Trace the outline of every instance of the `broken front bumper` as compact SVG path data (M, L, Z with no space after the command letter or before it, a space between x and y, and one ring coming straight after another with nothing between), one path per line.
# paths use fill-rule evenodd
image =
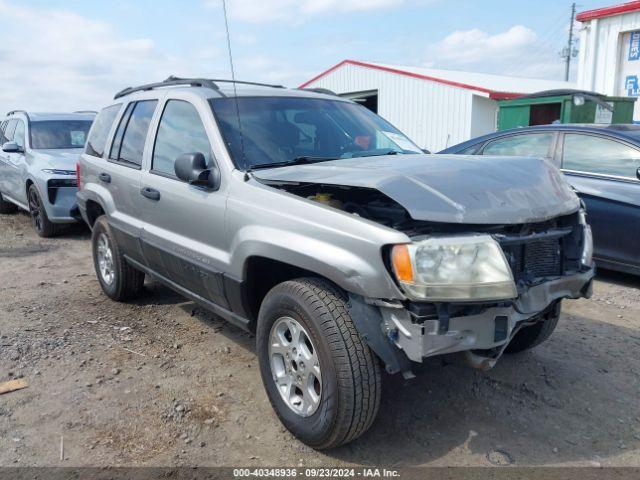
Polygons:
M553 280L531 287L514 301L477 308L473 314L448 314L449 307L443 304L438 307L437 314L422 317L398 304L378 304L382 317L382 329L387 338L405 353L409 360L420 362L426 357L463 351L476 350L487 350L505 346L511 339L519 327L521 322L535 318L546 310L557 300L565 298L573 299L590 296L594 268L585 271Z

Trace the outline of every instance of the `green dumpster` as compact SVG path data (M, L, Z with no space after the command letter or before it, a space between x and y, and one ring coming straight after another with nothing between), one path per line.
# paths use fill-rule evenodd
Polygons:
M553 90L527 95L512 99L499 101L498 124L498 130L503 130L519 127L557 123L633 123L634 97L610 97L595 93L576 90Z

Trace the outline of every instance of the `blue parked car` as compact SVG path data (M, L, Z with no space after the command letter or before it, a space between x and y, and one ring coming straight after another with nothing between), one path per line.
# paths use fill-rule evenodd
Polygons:
M566 178L585 203L594 238L594 255L600 267L640 275L640 125L600 125L554 124L505 130L472 139L439 152L455 154L511 156L533 156L546 158L562 170Z

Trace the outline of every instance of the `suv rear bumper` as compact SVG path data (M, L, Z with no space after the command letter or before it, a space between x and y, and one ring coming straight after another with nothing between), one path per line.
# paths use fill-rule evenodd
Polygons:
M523 322L535 318L548 311L555 302L564 298L574 299L591 296L592 280L596 271L593 267L588 270L572 275L556 279L531 287L513 302L503 302L478 306L475 313L448 317L447 312L449 308L439 309L437 315L430 315L422 318L400 304L391 304L379 307L382 317L382 330L384 335L412 361L421 362L423 358L438 355L471 350L487 350L506 346Z

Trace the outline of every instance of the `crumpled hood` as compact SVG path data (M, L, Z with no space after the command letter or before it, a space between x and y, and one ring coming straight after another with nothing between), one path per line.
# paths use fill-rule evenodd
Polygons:
M37 150L33 150L33 155L38 158L40 162L48 164L47 168L67 170L74 170L82 152L82 149L39 149Z
M489 224L512 224L542 221L576 211L580 206L579 200L563 177L559 170L543 159L523 157L506 157L419 154L353 158L305 165L259 170L253 173L259 179L269 181L298 182L374 188L401 204L415 220L450 223Z

